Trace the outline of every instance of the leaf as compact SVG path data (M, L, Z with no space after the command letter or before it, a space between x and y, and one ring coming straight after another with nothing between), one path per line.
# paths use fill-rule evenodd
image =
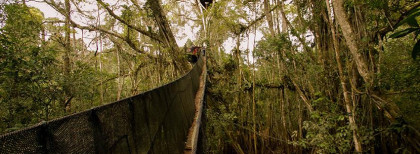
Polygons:
M415 18L420 15L420 9L417 9L414 11L404 19L398 23L395 27L398 27L410 21L411 20L416 20Z
M415 61L416 58L418 54L419 56L420 52L420 41L419 39L413 48L412 55L412 56Z
M420 30L420 28L407 28L407 29L400 31L396 32L389 37L392 38L398 38L403 37L412 32L418 30Z
M420 7L416 7L416 8L408 12L410 13L407 14L410 14L420 11Z
M410 18L407 22L407 24L411 26L412 27L420 27L419 24L418 24L416 19L414 18Z

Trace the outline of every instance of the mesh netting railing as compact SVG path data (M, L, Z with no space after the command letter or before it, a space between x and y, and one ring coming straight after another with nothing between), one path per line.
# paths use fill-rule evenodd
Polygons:
M203 60L201 57L191 71L184 76L168 84L135 96L89 110L47 122L25 129L0 136L0 154L7 153L183 153L185 146L185 141L195 113L194 99L199 87L200 76L203 68Z

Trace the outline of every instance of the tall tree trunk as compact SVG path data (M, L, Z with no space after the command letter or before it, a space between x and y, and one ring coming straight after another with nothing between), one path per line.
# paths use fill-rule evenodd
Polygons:
M296 89L297 93L298 93L300 98L302 99L306 106L309 112L309 113L313 112L313 108L311 104L309 99L307 97L303 92L299 86L296 82L295 79L294 80L292 76L291 79L290 77L292 83Z
M70 83L70 74L71 70L70 61L71 48L70 37L71 34L70 33L71 28L70 25L70 17L71 13L70 11L71 7L70 4L70 0L65 0L65 9L66 13L65 26L65 51L63 59L64 63L64 78L65 82L64 91L66 98L65 108L66 112L70 112L71 106L71 101L70 103L71 97L71 93L70 89L71 87L69 81Z
M369 88L373 83L373 73L370 71L366 60L362 53L359 52L359 47L358 47L355 34L348 20L348 18L343 6L343 0L333 0L332 2L335 16L343 32L344 37L346 41L346 43L349 48L355 62L358 72L362 77L365 82L369 85ZM394 102L390 102L383 99L378 96L373 92L368 94L375 99L376 106L380 109L384 111L385 116L391 120L389 121L395 121L395 117L396 118L400 117L399 108Z
M270 4L270 0L264 0L264 10L266 15L266 19L268 24L269 29L272 35L275 35L274 25L273 22L272 13L270 11L271 7Z
M359 48L357 44L356 36L348 20L348 17L344 8L344 5L343 0L333 0L332 2L335 15L335 17L342 30L346 43L352 55L354 60L356 63L358 72L363 78L365 82L371 85L373 82L372 74L370 73L368 65L366 60L362 53L359 52Z
M102 61L101 56L103 51L103 47L102 36L101 35L97 36L96 35L97 42L99 38L99 46L98 57L97 57L99 60L99 69L100 73L102 73ZM104 92L103 79L101 74L100 76L100 103L103 104L104 104ZM97 14L98 22L98 26L102 25L101 24L100 9L100 5L98 5L98 10Z
M252 78L253 94L252 92L253 98L252 96L253 102L253 119L254 141L254 145L255 153L257 154L258 152L257 144L258 140L256 133L257 133L256 116L256 109L255 92L255 62L254 52L256 48L256 37L255 39L255 35L253 41L253 50L251 51L252 53L252 60L253 58L252 65ZM256 4L258 3L254 3L255 14L254 15L254 21L255 21L257 17L257 9ZM255 23L254 28L254 35L256 34L257 27ZM271 12L269 11L265 14L271 16ZM248 59L250 59L249 57ZM263 149L262 147L261 149ZM249 36L248 37L249 39Z
M103 104L104 104L104 92L103 79L101 74L100 78L100 103ZM99 69L100 73L102 73L102 59L101 61L102 50L100 53L99 52L97 57L99 61ZM102 44L101 45L102 47Z
M85 51L84 38L84 31L85 30L81 29L81 35L82 33L81 40L81 44L82 50L81 52L82 54L83 59L85 55Z
M334 26L333 22L334 21L329 18L328 18L330 27L331 29L333 40L334 49L336 57L337 64L339 72L339 76L341 84L343 91L344 100L346 109L346 111L348 114L349 124L352 130L353 134L353 139L355 147L356 152L360 153L364 150L362 150L362 146L358 138L358 127L355 120L355 114L353 111L350 98L349 96L349 92L346 85L346 78L343 72L343 67L341 62L339 50L339 46L336 37L336 30ZM326 4L328 12L328 17L332 17L331 16L331 11L330 4L329 0L326 0Z
M70 73L70 55L71 51L70 36L70 0L65 0L65 8L67 15L66 13L65 26L65 46L64 63L64 73L65 77L68 77Z
M42 43L46 43L46 32L45 25L42 25L41 33Z
M312 50L306 42L306 41L296 30L292 25L288 19L286 17L285 10L284 12L283 0L281 0L280 7L280 13L282 14L282 18L283 24L282 22L283 29L283 33L287 32L286 29L289 28L292 35L295 35L293 36L297 37L303 48L308 54L310 58L314 61L316 60L315 56L313 54ZM298 17L301 18L303 17Z
M236 44L236 48L234 52L234 56L238 65L237 64L238 74L236 75L240 75L238 77L238 87L240 91L242 88L242 78L241 61L241 52L239 48L240 48L240 34L238 34L237 37Z
M283 137L282 138L286 141L288 140L287 133L287 124L285 110L285 106L287 99L286 100L285 88L283 87L281 88L280 89L280 108L282 125L283 129L282 134ZM284 146L286 153L288 153L290 152L287 144L283 143L284 144L283 148Z
M252 78L252 116L253 124L253 128L254 134L253 132L254 145L254 149L256 154L258 153L257 144L257 137L256 132L257 134L256 121L256 110L255 93L255 66L253 63Z
M121 69L120 58L119 54L120 50L120 48L117 48L116 54L117 62L117 76L118 74L117 83L118 88L117 91L117 100L120 100L122 91L121 73Z
M299 129L298 134L298 138L297 136L298 140L304 139L303 138L303 113L301 107L302 109L301 104L301 102L298 102L298 131ZM299 148L298 151L299 154L303 153L302 152L302 148Z
M176 39L170 27L170 25L167 19L164 11L161 6L161 0L147 0L146 4L148 8L150 8L152 12L152 14L156 23L159 28L160 37L162 37L164 41L164 45L170 49L171 56L174 61L175 59L175 66L178 72L186 71L189 67L189 66L186 60L182 58L181 51L178 46L176 40Z
M287 21L287 19L284 13L284 9L283 2L282 0L278 0L278 5L280 5L280 9L281 23L281 28L282 26L281 31L283 33L287 33L287 31L288 25L286 19Z
M73 37L72 35L73 39L73 46L74 48L77 47L76 33L76 31L75 27L72 27L72 33Z

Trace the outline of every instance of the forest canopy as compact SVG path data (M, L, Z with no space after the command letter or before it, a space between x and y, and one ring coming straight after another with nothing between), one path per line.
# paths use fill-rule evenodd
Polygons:
M193 64L188 62L187 53L192 46L201 46L206 50L208 71L206 97L203 153L420 153L420 37L420 2L413 0L214 0L204 6L200 0L121 0L117 1L103 0L7 0L0 2L0 130L3 134L135 95L174 80L190 70Z

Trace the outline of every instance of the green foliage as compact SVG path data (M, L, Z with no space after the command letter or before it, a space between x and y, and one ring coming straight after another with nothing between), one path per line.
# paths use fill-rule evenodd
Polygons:
M131 7L125 6L123 6L124 10L122 12L121 18L130 24L134 24L134 23L138 22L139 16L133 11ZM138 46L138 42L137 39L139 35L136 31L132 29L127 26L124 26L124 28L123 35L129 39L137 46Z
M418 7L412 10L408 13L407 17L400 21L396 26L396 27L406 24L410 25L412 27L419 27L419 25L416 18L420 15L420 7Z
M398 39L389 40L385 45L386 47L382 57L382 62L380 66L381 72L378 76L379 80L379 88L386 92L391 94L387 97L397 103L406 117L405 116L405 120L416 127L416 128L420 128L417 117L420 117L420 102L419 104L420 96L418 95L420 92L420 78L417 77L420 76L420 63L417 59L417 61L410 60L409 54L413 45L413 36L408 36Z
M107 77L108 73L101 73L94 67L85 62L79 61L74 61L73 69L70 76L65 80L64 74L62 68L63 63L61 59L64 50L59 41L64 37L60 36L65 28L53 24L43 25L44 18L41 12L37 9L19 4L9 4L4 6L4 14L6 17L5 25L0 29L0 126L0 133L8 132L23 128L40 122L50 120L71 113L71 112L65 112L65 107L64 103L68 100L64 94L64 87L71 87L72 96L73 112L81 111L100 104L97 83L101 76ZM44 41L40 36L42 29L48 29L55 34L48 41ZM84 43L79 40L76 45L84 46ZM108 99L108 103L115 99Z
M11 39L15 39L17 40L12 40L23 44L31 42L36 45L37 41L34 40L39 40L39 33L41 29L42 22L44 17L41 11L35 8L23 6L18 4L11 4L5 6L4 10L6 15L6 20L5 24L3 28L5 34L11 36Z
M415 39L417 38L420 33L420 27L417 19L416 19L420 14L420 7L419 7L415 9L414 9L409 13L407 17L400 21L395 27L397 28L405 24L409 25L410 27L400 31L398 31L389 36L391 37L389 38L398 38L403 37L411 33L414 33L415 35ZM417 59L416 58L420 53L420 40L418 40L416 44L414 46L412 50L412 54L411 54L413 59Z
M215 3L202 14L196 8L186 11L186 5L177 5L185 2L173 1L166 1L163 7L175 35L193 21L194 32L199 29L195 40L186 42L186 47L208 41L208 70L207 99L205 128L207 153L230 153L242 151L254 154L253 141L257 140L258 153L303 153L307 152L320 153L354 153L352 133L342 101L343 93L338 71L326 9L325 1L309 1L305 0L279 1L284 4L284 10L294 30L292 34L286 31L280 32L282 21L279 9L273 10L272 16L275 34L265 33L263 39L257 42L256 51L240 50L227 51L223 46L226 40L240 40L241 46L245 46L244 42L253 31L254 25L247 28L247 24L251 23L257 17L264 14L264 9L254 7L264 6L261 1L221 0ZM133 95L168 82L177 77L175 61L171 58L184 55L172 55L158 42L150 39L107 14L99 28L114 32L118 37L103 33L97 35L91 43L97 42L97 47L103 46L104 50L94 54L81 39L75 40L71 37L71 71L67 77L62 70L65 40L63 35L65 28L58 18L43 19L42 13L37 9L17 4L0 5L0 50L0 132L6 132L22 128L36 123L87 109ZM376 33L398 21L401 15L401 10L415 1L345 0L346 13L356 35L357 45L365 55L363 55L375 81L371 90L364 87L353 59L346 46L345 38L341 36L340 26L337 26L338 44L345 82L348 88L358 127L358 139L362 144L363 152L389 147L392 152L404 152L410 144L404 137L412 135L409 130L420 128L418 121L420 116L420 77L420 61L410 60L409 53L414 59L419 55L420 44L417 36L420 32L418 20L419 8L415 9L395 27L395 32L379 46L377 42ZM149 32L157 32L158 28L150 9L141 9L124 1L124 5L105 5L121 12L119 17L128 23ZM403 119L390 124L375 106L376 100L370 97L372 93L399 106ZM294 36L314 35L314 47L305 52ZM268 32L264 17L255 24L257 31ZM206 33L202 27L201 14L209 19ZM314 111L310 114L303 98L307 99ZM39 36L44 29L50 36L45 40ZM67 111L64 103L71 98L71 105ZM134 51L130 46L137 47L145 53ZM250 55L254 55L255 64L250 63ZM382 142L383 138L395 141L387 143ZM64 92L64 87L71 87L70 92ZM94 15L87 15L91 21L95 20ZM75 1L74 4L81 5L83 1ZM314 58L309 57L309 52L314 53ZM195 16L188 13L197 13ZM152 55L155 59L145 54ZM390 151L378 151L384 153Z
M351 148L352 137L351 130L348 125L341 125L346 123L346 114L342 112L337 103L332 102L326 97L319 94L316 99L312 102L313 106L316 110L310 114L310 120L303 122L303 127L307 132L305 138L297 143L305 147L312 148L318 153L345 153L350 151L352 147Z
M43 17L39 10L17 4L5 5L5 12L7 15L6 25L1 29L0 40L0 91L1 117L0 132L5 131L10 131L21 128L30 124L36 123L48 119L49 106L56 100L60 91L58 83L54 78L55 67L57 63L55 59L56 53L53 49L46 47L39 47L40 40L39 35L41 28Z

